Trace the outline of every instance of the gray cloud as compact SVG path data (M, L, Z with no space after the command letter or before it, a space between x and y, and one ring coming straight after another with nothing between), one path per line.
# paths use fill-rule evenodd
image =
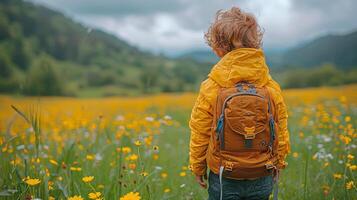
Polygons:
M357 12L355 12L357 1L353 0L342 0L338 1L328 0L276 0L268 2L265 0L146 0L51 0L31 0L60 10L72 16L76 19L88 25L100 28L113 33L139 47L155 51L174 52L197 48L207 48L203 39L203 35L218 9L227 9L233 6L238 6L247 11L255 14L259 22L265 31L264 40L264 47L271 48L285 48L330 32L345 32L357 27Z
M38 2L46 4L53 7L63 9L74 13L80 15L89 15L87 14L96 15L132 15L130 14L146 15L153 14L159 12L174 12L178 10L184 9L188 6L182 1L178 0L173 1L161 0L33 0L34 2Z

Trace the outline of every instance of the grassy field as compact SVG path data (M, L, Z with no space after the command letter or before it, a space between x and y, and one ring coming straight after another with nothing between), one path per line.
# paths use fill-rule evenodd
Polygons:
M55 97L27 98L20 97L0 96L0 199L125 199L188 199L207 199L207 192L196 185L188 168L188 156L189 130L187 126L191 108L195 100L196 94L165 94L156 96L124 98L114 97L98 99L86 99ZM289 167L281 174L279 199L356 199L357 194L356 183L356 167L357 84L333 88L318 88L284 91L289 110L289 126L292 151L288 158Z

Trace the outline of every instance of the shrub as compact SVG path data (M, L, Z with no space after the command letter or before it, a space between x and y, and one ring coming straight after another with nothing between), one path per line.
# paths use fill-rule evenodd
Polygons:
M47 96L62 95L66 95L65 88L65 81L64 77L62 77L60 72L55 68L53 62L51 58L47 56L41 56L36 60L34 61L30 68L28 72L24 87L24 93L28 95L43 95Z

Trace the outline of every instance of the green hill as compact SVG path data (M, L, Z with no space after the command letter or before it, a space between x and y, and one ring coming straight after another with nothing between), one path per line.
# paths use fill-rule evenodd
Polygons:
M139 50L114 36L96 29L90 29L58 12L39 5L20 0L1 0L0 8L0 92L34 95L87 95L91 96L161 92L190 91L194 90L207 72L211 66L190 60L180 59L170 59L163 56L158 56Z
M318 86L327 85L327 86L336 85L348 84L357 82L357 55L355 51L357 48L357 31L342 35L329 35L317 38L309 42L287 50L285 51L266 54L268 63L272 70L273 75L284 87L289 88Z
M322 37L316 39L306 44L296 47L285 52L282 56L282 64L286 64L296 66L311 67L320 65L326 63L334 64L335 65L342 69L347 69L357 67L357 56L356 52L357 46L357 31L351 33L343 35L329 35Z

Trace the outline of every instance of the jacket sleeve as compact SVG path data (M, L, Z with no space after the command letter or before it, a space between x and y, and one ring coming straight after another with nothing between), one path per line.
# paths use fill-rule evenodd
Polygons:
M278 142L279 140L278 147L278 168L285 168L287 164L285 161L287 155L290 151L290 140L289 133L287 125L288 124L287 120L288 118L287 109L283 98L281 94L281 92L278 96L278 99L276 107L277 108L278 120L279 131Z
M284 101L280 87L274 80L270 79L270 85L272 86L273 90L272 92L274 93L273 98L276 110L277 118L277 123L279 128L278 139L278 150L277 148L278 154L278 168L281 169L285 168L287 164L285 161L287 155L290 151L290 140L288 128L288 114L286 105Z
M206 155L210 139L212 122L213 118L213 110L212 103L214 96L216 96L217 89L213 81L208 79L201 84L201 85L198 97L192 110L191 117L189 122L189 126L191 130L190 145L190 166L193 173L197 175L205 175L207 167L206 160Z

